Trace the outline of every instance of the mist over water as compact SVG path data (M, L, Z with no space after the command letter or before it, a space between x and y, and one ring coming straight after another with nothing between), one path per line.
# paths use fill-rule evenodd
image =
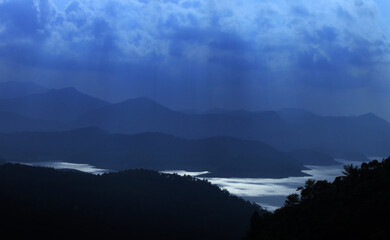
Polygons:
M390 107L390 0L324 0L310 1L264 0L229 1L199 0L0 0L0 233L18 238L52 239L56 234L66 239L77 238L140 239L201 240L332 239L390 239L390 220L386 223L390 210Z
M186 175L195 177L210 173L209 171L193 172L191 172L183 170L168 170L166 171L162 171L163 173L170 174L177 174L182 176Z
M322 166L306 165L307 170L302 171L310 176L303 177L273 178L206 178L212 183L222 188L227 190L231 193L252 202L255 202L268 210L272 211L282 206L286 198L290 194L295 193L298 187L303 186L308 179L333 181L337 177L343 175L344 166L350 164L359 165L363 162L357 161L349 161L342 159L336 159L340 164L328 166ZM181 171L168 171L171 173L176 173L180 175L189 175L189 172ZM381 157L368 157L369 160L379 159L378 160L384 159ZM201 174L191 173L192 176L196 176L202 179Z
M308 179L333 181L337 177L343 175L344 166L350 164L358 166L363 162L359 161L349 161L342 159L336 159L340 164L328 166L322 166L306 165L307 170L302 170L309 176L301 177L275 178L203 178L202 175L209 173L209 171L193 172L182 170L173 170L161 171L164 173L170 174L187 175L207 180L223 189L227 190L232 194L239 196L249 201L254 202L266 209L272 211L282 206L285 200L288 195L296 192L298 187L303 186ZM97 167L87 164L81 164L57 161L47 162L28 163L27 165L46 167L65 170L63 169L76 170L93 174L102 174L110 172L112 170L96 168ZM380 157L367 157L370 161L375 159L380 160L384 158Z
M65 162L57 161L48 161L50 162L45 162L27 163L23 163L23 164L32 166L47 167L56 169L61 170L75 170L88 173L94 174L96 175L111 172L111 170L97 168L91 165L87 164L82 164Z

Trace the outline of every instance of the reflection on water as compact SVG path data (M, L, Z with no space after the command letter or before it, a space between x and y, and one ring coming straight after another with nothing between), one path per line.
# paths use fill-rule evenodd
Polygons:
M302 171L310 175L306 177L292 177L275 179L271 178L209 178L208 180L212 183L217 185L233 194L240 196L247 200L255 202L271 211L283 205L286 196L295 192L298 187L303 186L308 179L313 178L317 180L326 180L331 181L336 177L342 175L343 165L328 166L305 166L309 169Z
M342 176L343 166L348 164L361 165L362 162L352 161L347 161L343 159L336 159L340 164L329 166L312 166L310 165L304 166L308 169L302 171L311 176L301 177L292 177L275 179L273 178L206 178L212 183L217 185L233 194L241 197L252 202L255 202L261 206L271 211L275 210L283 205L287 195L295 193L297 188L304 185L307 180L311 179L333 181L337 176ZM184 171L168 171L171 173L176 173L182 176ZM369 160L380 159L384 159L380 157L370 157ZM201 174L193 173L191 175L201 178Z
M348 164L359 165L363 162L352 161L348 161L341 159L336 159L340 164L329 166L304 166L308 169L302 171L311 176L301 177L292 177L275 179L273 178L206 178L206 179L224 189L235 195L242 197L247 200L258 203L261 206L271 211L282 206L287 195L295 192L298 187L303 186L308 179L325 180L332 181L337 177L342 175L343 166ZM100 169L87 164L80 164L56 161L52 162L26 163L28 165L50 167L57 169L72 169L94 174L102 174L111 171L106 169ZM190 172L183 170L170 170L162 172L171 174L175 173L181 175L189 175L195 177L202 178L202 175L209 173L208 171L198 172ZM384 159L380 157L369 157L369 160L380 159Z
M33 166L48 167L56 169L65 169L76 170L88 173L97 174L101 174L105 173L110 172L110 170L104 169L100 169L88 164L82 164L72 163L57 161L52 161L48 162L42 162L28 163L24 163L22 164Z
M162 173L171 174L177 174L181 176L187 175L190 176L195 177L206 174L210 173L209 171L195 172L191 172L183 170L168 170L166 171L162 171Z

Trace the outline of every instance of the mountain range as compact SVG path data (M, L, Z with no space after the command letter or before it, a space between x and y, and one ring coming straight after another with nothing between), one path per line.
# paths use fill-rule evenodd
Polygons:
M34 118L29 117L16 113L8 112L4 112L0 111L0 132L4 132L27 131L57 131L62 129L66 129L66 124L57 121L45 120Z
M82 114L97 108L107 105L108 103L96 98L83 94L72 87L58 90L53 89L43 93L33 94L26 96L16 98L0 99L0 111L5 112L10 112L15 113L29 117L44 120L67 122L76 118Z
M0 99L13 98L22 97L27 96L33 94L43 93L49 90L48 88L44 87L33 82L23 82L13 81L10 81L6 82L0 82Z
M115 133L124 133L131 134L145 132L160 132L186 138L203 138L215 136L227 136L264 142L278 149L285 151L291 151L299 149L311 149L324 152L336 156L344 156L348 153L361 153L371 156L384 156L390 153L388 147L390 143L390 124L384 120L371 113L365 115L340 117L322 116L298 109L286 109L279 111L250 112L246 111L223 111L223 113L187 114L172 110L146 98L139 98L125 101L120 103L107 105L103 107L95 109L83 114L70 124L74 128L94 126Z
M96 127L110 133L127 134L136 134L149 132L165 134L187 139L203 139L223 136L256 141L267 144L280 151L298 154L301 158L305 157L304 163L315 162L308 152L322 153L324 161L318 161L330 163L329 159L334 157L357 156L385 156L389 154L390 136L390 124L386 121L371 113L358 116L346 116L342 117L322 116L300 109L283 109L279 111L270 111L252 112L243 110L233 111L222 109L214 109L204 112L199 111L191 114L170 109L146 98L131 99L118 103L109 103L82 93L73 87L64 89L50 90L18 97L4 99L0 99L0 132L33 131L37 132L62 131L81 128ZM298 153L301 149L305 151L303 155Z
M289 154L281 152L263 143L249 140L243 140L230 137L213 137L199 140L191 139L184 139L169 135L158 133L145 133L133 135L111 134L96 128L86 128L60 132L36 132L0 133L0 152L7 161L14 162L33 162L60 161L90 164L102 168L117 170L134 169L139 168L163 171L168 170L209 171L207 176L220 177L275 177L302 176L303 163Z

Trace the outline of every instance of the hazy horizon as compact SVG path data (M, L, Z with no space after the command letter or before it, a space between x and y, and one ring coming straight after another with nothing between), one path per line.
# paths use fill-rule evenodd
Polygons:
M0 82L11 81L32 81L50 88L60 88L73 86L83 92L111 102L118 102L130 98L147 97L173 109L205 109L216 108L258 110L273 110L285 108L301 108L323 115L357 115L370 112L389 120L390 114L386 103L390 101L389 67L390 59L389 43L390 29L387 23L390 11L390 2L383 0L313 1L245 1L231 1L227 2L184 0L156 1L74 1L68 0L12 1L0 1L0 68L2 75Z
M390 146L390 0L227 0L0 0L0 213L0 231L15 238L52 239L54 235L66 239L184 239L203 240L315 239L390 239L389 223L382 221L389 213Z
M142 98L146 98L172 110L173 111L185 113L190 114L206 114L210 112L221 110L222 111L226 110L227 111L236 111L259 112L264 112L271 111L276 112L286 110L300 110L307 111L316 115L327 117L353 117L360 116L368 114L373 114L387 121L390 121L390 118L388 119L378 114L371 112L364 112L348 114L342 114L344 113L336 114L331 114L321 113L314 110L314 111L308 109L296 107L284 107L272 109L257 109L235 108L231 108L225 107L227 108L216 106L211 106L207 108L175 108L161 103L157 101L152 98L145 96L141 96L133 98L127 98L122 100L116 101L112 101L105 99L99 98L99 96L89 95L90 96L107 102L110 104L116 104L124 102L128 100L133 100ZM47 91L54 90L60 90L68 88L74 88L81 93L86 94L78 89L77 87L71 86L61 88L47 88ZM29 81L24 82L20 81L6 81L1 83L8 83L12 82L23 83L33 83L35 82ZM39 94L43 94L46 92L38 93ZM40 85L38 85L44 87L46 86Z

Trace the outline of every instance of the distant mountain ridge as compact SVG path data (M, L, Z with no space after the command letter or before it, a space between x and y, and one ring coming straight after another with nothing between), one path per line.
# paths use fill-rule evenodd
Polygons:
M118 103L112 104L82 93L73 88L66 88L58 90L50 90L43 93L10 99L0 99L0 117L4 116L3 123L0 127L0 131L6 132L23 131L60 131L70 129L90 127L97 127L112 133L134 134L145 132L159 132L173 135L183 138L198 139L219 136L226 136L263 142L268 144L280 150L289 152L302 149L308 149L334 156L351 156L360 154L368 156L384 156L390 154L390 123L372 114L366 114L359 116L337 117L322 116L300 109L284 109L277 111L252 112L243 110L235 110L213 109L204 113L190 114L172 110L146 98L131 99ZM11 117L10 113L19 114Z
M186 138L203 138L217 136L230 136L245 139L249 139L261 141L265 141L274 146L281 145L291 140L300 134L290 127L274 112L263 112L243 115L239 114L228 115L222 114L210 114L194 115L173 111L151 100L143 98L141 99L132 99L121 103L109 105L89 112L84 114L73 123L73 127L78 128L92 126L97 127L111 132L132 134L143 132L160 132Z
M82 113L107 105L108 103L96 98L94 98L80 92L74 88L63 88L65 89L55 90L53 89L43 93L29 95L24 97L8 99L0 99L0 111L11 112L27 116L33 118L56 121L65 122L75 119Z
M0 82L0 99L9 98L14 98L27 96L33 94L43 93L49 90L48 88L44 87L33 82L23 82L13 81L10 81L6 82Z
M305 175L300 171L304 169L302 163L292 157L271 147L266 144L254 141L244 140L228 137L215 137L197 140L182 139L174 136L157 133L146 133L133 135L113 134L94 128L87 128L61 132L31 132L0 134L0 152L7 161L18 162L64 161L90 164L102 168L120 170L138 168L143 168L162 171L167 170L210 171L210 176L221 177L277 177L300 176Z
M374 156L378 153L381 157L389 154L390 138L390 123L371 113L358 116L337 117L321 116L305 111L299 110L291 110L287 112L285 111L278 112L282 119L302 134L304 138L300 145L304 148L315 148L324 152L342 154L356 152L363 153L369 156Z
M19 114L7 112L0 112L0 132L4 132L27 131L57 131L62 129L66 129L66 127L63 123L55 121L37 119L24 116Z
M300 149L312 149L334 155L342 155L348 152L359 152L368 155L385 155L389 153L390 137L390 124L384 120L372 114L367 114L359 116L343 117L325 117L311 113L305 110L287 109L276 112L271 111L261 112L233 111L233 112L217 110L222 113L196 114L188 114L171 110L150 100L144 99L133 99L117 104L107 105L84 114L72 123L72 127L82 127L95 126L111 132L133 134L147 131L160 132L186 138L202 138L216 136L230 136L238 138L255 140L267 143L280 150L289 151Z

